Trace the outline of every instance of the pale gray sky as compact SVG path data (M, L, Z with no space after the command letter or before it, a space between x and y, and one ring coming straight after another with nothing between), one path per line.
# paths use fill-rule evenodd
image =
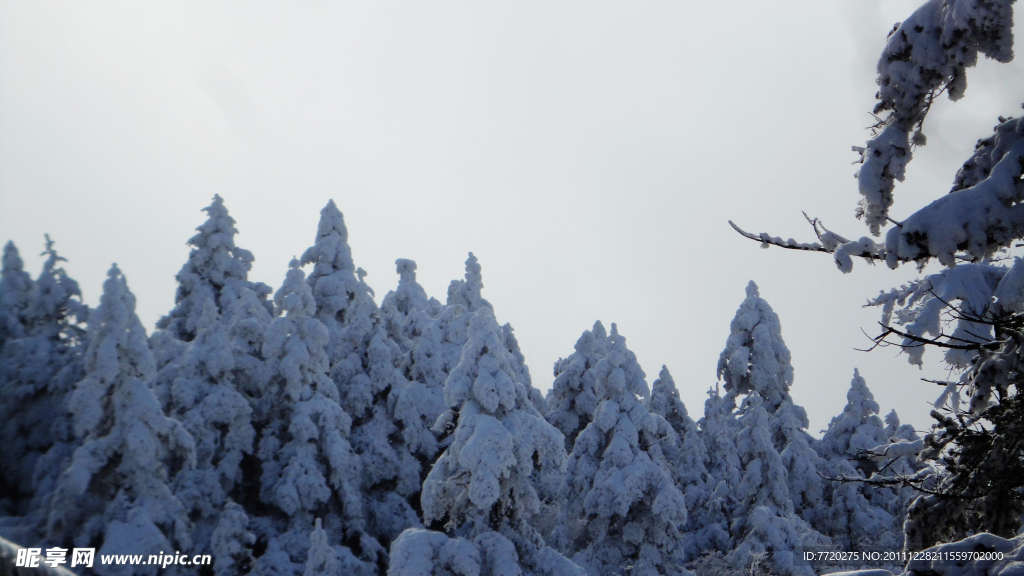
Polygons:
M796 371L793 397L807 408L815 434L841 411L854 367L859 367L885 413L895 406L903 419L923 428L938 388L917 379L942 375L938 353L927 353L933 369L920 372L890 350L859 353L877 329L877 311L860 309L866 298L916 275L857 263L853 274L842 276L825 255L760 249L728 228L729 218L753 231L811 240L801 209L848 237L868 233L852 215L857 198L851 145L863 145L874 95L874 64L890 27L917 7L912 0L651 2L222 3L46 2L0 0L0 240L14 239L33 274L38 271L44 233L51 234L90 304L96 304L104 273L115 260L125 272L148 329L173 306L174 275L188 256L186 244L214 193L222 194L240 232L236 242L257 256L250 278L279 287L289 260L312 243L320 208L332 197L346 216L354 258L380 298L396 285L395 258L413 258L427 293L443 300L449 280L461 276L466 253L473 250L483 265L485 291L500 321L512 322L538 388L550 388L552 365L596 319L617 323L652 381L663 363L672 371L692 415L699 418L734 313L751 278L779 314ZM970 73L967 97L956 105L939 104L926 124L929 145L919 150L898 193L894 217L900 218L947 191L957 168L1000 115L1017 115L1024 79L1020 65L985 62Z

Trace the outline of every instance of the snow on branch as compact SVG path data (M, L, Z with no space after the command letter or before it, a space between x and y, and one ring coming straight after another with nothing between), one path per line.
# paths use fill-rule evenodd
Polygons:
M845 273L852 271L852 257L862 257L869 261L876 260L885 260L884 248L882 244L877 243L866 237L856 241L851 241L833 232L825 227L818 218L811 218L804 212L804 216L811 225L819 242L802 243L792 239L784 240L780 237L776 237L764 232L757 234L745 231L730 220L729 225L741 235L749 239L760 242L762 248L766 249L773 245L788 249L829 253L833 254L838 268Z
M861 155L862 167L858 174L860 193L864 196L857 211L858 217L864 217L873 235L877 236L887 220L896 180L903 181L906 167L912 156L912 145L923 145L926 141L920 129L935 98L945 91L953 101L962 98L966 88L966 68L976 65L979 52L1000 62L1012 61L1012 0L995 0L984 2L969 0L929 0L892 31L878 63L878 101L873 113L891 112L878 122L874 136L863 148L855 148Z

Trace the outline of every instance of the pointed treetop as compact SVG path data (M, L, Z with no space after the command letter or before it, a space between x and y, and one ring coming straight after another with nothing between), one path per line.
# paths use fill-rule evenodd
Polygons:
M88 330L90 344L84 354L84 364L89 377L78 384L69 404L75 416L76 433L83 435L101 424L105 406L109 401L109 388L124 379L139 379L144 382L152 380L156 373L156 361L149 347L144 328L135 313L136 299L127 286L125 278L115 263L108 271L99 305L89 319Z
M2 271L0 271L0 345L9 338L23 337L27 321L26 314L31 302L31 295L33 284L30 275L23 270L23 262L17 249L13 242L8 241L4 248L2 260Z
M250 252L234 245L234 237L237 233L234 219L230 217L222 198L216 194L211 205L202 210L208 214L208 219L196 229L198 233L188 240L187 244L193 247L188 259L176 276L178 283L174 309L157 323L157 328L166 330L179 340L189 342L196 336L194 314L199 314L205 300L212 297L220 313L224 313L246 287L263 297L271 292L269 287L261 283L248 282L247 277L255 257Z
M373 291L363 281L366 272L354 266L342 214L332 200L323 208L314 245L306 250L299 261L299 265L315 264L306 281L312 290L312 295L315 302L315 317L327 328L330 338L327 348L332 365L351 353L360 350L366 339L364 334L378 309L373 299Z
M850 389L847 395L848 401L841 414L832 419L821 441L821 445L828 457L845 459L851 456L858 456L861 452L886 443L888 439L885 433L883 421L878 417L879 407L862 376L855 369ZM873 470L873 463L861 461L857 467L869 472Z
M34 315L38 318L63 319L72 316L76 316L76 322L84 322L87 318L89 309L81 300L81 293L78 283L66 275L65 271L57 265L68 260L58 254L54 247L54 243L47 233L46 238L46 249L41 255L47 256L43 269L36 283L38 296L34 304ZM75 295L79 299L72 299Z
M481 294L483 286L481 268L477 258L470 252L465 264L465 280L453 280L449 286L447 302L449 306L462 304L473 310L481 306L493 307L488 301L482 298Z
M645 400L650 394L646 381L646 375L640 366L634 353L626 347L626 338L618 333L616 324L613 322L608 340L609 345L605 356L598 364L598 401L605 399L613 399L623 394L630 393Z
M200 232L188 240L188 244L197 248L190 255L190 264L199 265L203 271L208 273L204 276L215 285L222 286L231 278L245 279L254 259L251 252L235 247L234 237L238 232L234 225L235 221L229 214L220 195L215 195L211 205L202 210L208 214L208 220L195 229ZM224 258L224 251L230 252L230 258Z
M789 389L793 382L793 369L790 363L791 355L782 338L780 320L769 304L760 297L756 284L751 281L746 290L747 295L731 323L731 333L719 360L717 374L724 382L727 403L734 406L738 396L757 391L764 401L766 410L772 415L783 402L790 401Z
M901 423L897 413L895 409L893 409L885 416L884 421L886 425L886 432L889 437L892 438L900 427Z
M685 425L684 424L689 418L687 411L672 377L667 367L663 365L658 378L653 383L651 396L648 406L651 411L664 417L681 436Z
M289 264L289 268L284 282L279 290L275 293L274 300L277 314L286 313L288 317L300 315L307 316L313 316L316 311L316 304L311 290L305 281L305 275L300 266L300 261L293 257Z
M2 262L2 268L4 272L13 271L23 271L23 261L13 241L9 241L5 244Z
M354 272L355 268L348 242L348 235L343 216L332 199L322 210L315 242L302 256L301 265L312 263L316 266L310 276L311 280L332 273L337 270L346 270Z
M854 416L861 419L868 417L870 415L877 415L879 411L879 406L868 387L864 378L859 374L859 370L855 367L853 378L851 382L851 387L847 394L849 413Z

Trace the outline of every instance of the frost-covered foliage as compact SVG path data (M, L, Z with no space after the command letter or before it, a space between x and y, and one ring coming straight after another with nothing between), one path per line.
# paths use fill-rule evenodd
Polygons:
M956 313L955 329L947 335L951 343L958 345L989 342L993 339L992 319L1024 309L1024 294L1020 294L1024 281L1024 262L1017 258L1012 268L987 262L965 263L924 277L886 292L869 301L869 305L882 307L882 325L887 326L895 325L910 336L903 339L902 345L910 363L922 366L924 350L921 339L937 339L946 335L943 324L944 314ZM977 351L961 348L949 348L945 355L946 362L958 368L967 368Z
M744 400L740 422L744 427L737 437L737 449L743 469L743 475L735 491L736 507L733 511L730 529L736 547L726 556L738 569L750 565L752 555L772 550L771 561L778 572L789 574L813 574L809 567L795 564L794 550L797 546L822 544L827 542L796 514L789 493L787 472L783 461L773 444L769 427L769 416L758 393L753 391Z
M791 355L782 338L779 317L765 300L760 297L757 285L751 280L746 289L746 297L737 312L731 324L731 333L718 362L718 375L723 380L726 393L725 400L730 407L735 406L737 397L741 395L756 392L760 395L769 414L774 414L782 403L792 401L789 391L794 375L791 363Z
M416 279L416 263L408 259L397 259L396 270L399 276L399 283L396 289L389 292L382 301L381 308L386 329L389 336L398 343L404 352L410 351L423 332L424 324L430 321L431 316L428 310L436 311L441 305L436 299L428 298L426 292Z
M78 284L66 274L60 264L65 259L58 255L47 235L44 267L38 279L32 283L20 269L20 260L12 243L7 246L2 291L18 286L10 292L24 295L1 307L19 318L18 327L0 346L0 461L7 465L0 467L0 486L7 486L8 498L18 494L27 508L19 511L35 517L30 523L33 529L40 529L45 517L45 508L56 481L76 446L66 399L73 387L84 375L81 358L85 332L83 324L89 313L88 307L83 304Z
M594 411L599 403L599 392L597 388L597 366L607 353L609 346L609 337L600 321L596 321L592 330L585 331L575 344L575 352L568 357L557 361L554 366L555 379L546 399L549 409L545 417L550 423L561 431L565 438L565 446L567 453L572 451L576 437L592 420Z
M699 550L714 550L726 552L732 549L732 540L729 523L731 513L736 504L734 492L740 483L742 469L735 441L740 425L735 415L720 394L717 387L708 391L709 397L705 404L704 416L699 423L701 437L706 448L708 459L709 493L705 507L690 510L694 518L691 522L696 530L695 536Z
M329 336L327 345L328 357L334 369L342 372L335 380L359 372L359 357L363 354L368 343L365 335L369 332L378 312L373 299L373 292L363 280L365 271L355 268L347 238L348 234L342 214L331 199L321 212L315 243L303 253L300 265L314 264L308 279L316 305L314 317L327 328Z
M210 549L214 560L214 571L216 576L239 576L250 573L253 566L252 547L256 540L256 535L249 531L249 518L242 506L232 501L228 501L220 512L217 525L212 533Z
M425 470L423 465L436 457L439 446L430 428L444 408L439 382L433 387L409 380L403 370L408 364L407 356L424 324L432 321L425 310L430 303L424 291L415 281L415 262L398 260L399 289L385 297L383 310L378 309L372 298L374 292L363 282L364 272L354 267L342 214L331 200L322 211L315 244L304 253L302 262L315 264L308 281L316 304L316 317L328 330L329 338L326 347L331 365L330 374L339 389L341 405L353 420L349 441L358 460L358 489L362 497L365 521L363 551L385 566L386 545L407 528L421 526L414 504L418 501Z
M463 345L467 342L470 319L476 310L482 307L494 310L489 303L481 297L482 283L481 267L476 257L471 252L466 261L465 280L451 280L445 305L435 305L429 301L427 310L429 320L419 319L415 328L420 334L409 354L407 372L409 379L424 383L427 388L440 390L452 369L460 362Z
M786 403L775 414L775 427L785 440L781 444L785 446L779 455L787 472L787 482L792 503L796 514L819 531L824 531L823 526L827 523L828 509L824 499L825 490L819 470L826 464L813 446L817 442L806 431L801 416L805 416L802 408Z
M661 435L677 436L663 417L649 413L643 402L648 393L644 375L613 323L605 354L594 369L594 389L597 405L592 420L577 437L569 462L563 489L564 504L554 536L554 543L593 576L623 572L641 575L679 572L686 555L678 528L688 520L685 498L673 480L670 462L662 451Z
M873 462L863 459L864 452L889 441L883 423L878 415L879 407L860 372L855 369L850 389L847 394L847 403L842 413L832 419L821 441L820 446L824 457L831 460L837 459L858 461L858 466L868 475L875 472Z
M261 301L272 291L266 284L249 282L247 277L254 258L251 252L235 246L234 237L237 233L234 219L230 217L221 197L215 194L211 205L203 209L209 216L206 222L197 228L198 233L187 241L193 247L188 260L176 276L178 283L174 309L157 323L157 327L168 332L176 339L187 342L196 336L206 300L211 298L221 314L241 295L243 289L252 290ZM272 309L269 302L264 301L268 311Z
M24 271L24 263L16 247L13 242L8 241L4 248L0 273L0 348L7 339L23 336L28 322L26 316L31 303L31 295L33 283L30 275Z
M475 535L488 530L499 530L506 525L517 532L529 535L532 531L524 521L537 512L541 501L554 495L565 460L558 433L546 423L530 402L526 386L515 379L514 360L504 347L504 337L489 308L483 307L473 314L468 341L463 349L462 359L446 381L444 389L446 404L456 408L457 423L452 442L439 459L425 482L422 498L424 520L430 523L438 522L455 534Z
M280 314L268 328L262 351L274 374L260 403L266 406L266 420L260 431L257 453L261 466L260 500L272 510L271 516L254 527L257 534L268 542L268 552L256 561L263 571L294 574L305 562L308 546L298 543L307 539L315 517L324 518L325 528L335 542L344 539L364 548L368 561L375 561L380 547L365 537L365 516L358 488L358 461L348 441L352 418L340 407L337 387L328 375L329 366L325 349L329 337L327 329L315 318L316 302L297 260L293 260L284 283L275 295L274 302Z
M169 489L169 472L196 464L193 439L179 422L165 416L146 382L154 377L155 364L144 330L135 313L135 299L118 267L111 267L98 308L91 315L88 326L89 345L84 354L86 377L76 385L68 404L74 416L74 433L83 440L59 481L49 508L48 534L51 540L67 546L96 546L98 554L156 554L163 550L187 549L191 545L190 524L185 508ZM108 574L122 568L127 572L155 574L157 567L108 567Z
M879 479L880 473L893 474L888 470L880 470L878 463L867 455L877 447L887 444L890 438L878 414L879 407L862 376L855 370L843 412L832 419L819 445L819 450L824 460L819 467L825 477L852 480L828 485L828 496L830 504L829 521L823 530L837 546L852 549L870 544L894 549L902 547L902 526L908 502L900 498L901 493L898 487L866 485L856 479Z
M580 574L581 570L546 546L542 537L529 523L530 518L540 512L542 502L554 497L566 462L560 435L533 407L526 384L517 380L517 359L507 350L505 337L489 306L479 306L472 316L460 362L452 371L444 386L445 400L453 409L453 419L458 419L451 442L435 464L425 482L421 498L424 522L444 532L408 529L391 545L391 576L412 574L447 573L467 575L543 575Z
M921 126L935 97L946 89L951 100L960 100L966 88L966 68L976 65L979 52L1000 62L1012 60L1012 0L994 0L986 3L967 0L929 0L892 31L878 63L878 101L874 113L891 112L881 123L881 131L861 150L864 164L859 173L860 192L864 196L857 214L865 218L873 234L877 235L887 219L896 180L903 181L906 165L911 160L912 144L924 144ZM903 231L903 235L913 231L928 236L930 231L927 226ZM975 195L973 205L978 206L981 195ZM942 216L947 222L951 212ZM927 239L920 246L928 246Z
M182 423L195 441L197 466L181 471L174 480L175 493L196 520L196 546L205 551L219 511L224 508L228 495L243 481L242 458L253 453L256 432L252 425L253 411L249 401L235 386L235 354L229 338L226 322L222 321L212 299L207 299L196 327L196 336L181 357L176 377L164 394L167 399L164 406L168 414Z
M658 378L652 385L652 391L647 406L651 413L662 417L672 428L678 438L677 448L671 453L674 442L670 434L664 434L660 444L671 466L671 470L677 486L685 496L688 518L683 527L685 555L688 560L696 558L703 549L711 549L715 546L709 542L701 542L697 533L709 505L713 481L707 470L709 457L696 423L689 416L667 367L663 366Z

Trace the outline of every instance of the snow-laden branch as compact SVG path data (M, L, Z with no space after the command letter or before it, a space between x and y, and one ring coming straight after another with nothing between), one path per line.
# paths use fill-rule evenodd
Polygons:
M896 180L903 181L906 166L912 158L912 145L923 145L926 141L920 129L935 98L945 90L952 101L960 99L966 90L966 68L976 65L979 52L1000 62L1012 61L1012 0L929 0L892 31L878 63L878 102L873 113L891 112L874 127L881 130L862 148L858 148L863 165L858 175L860 192L863 196L858 211L858 217L864 217L873 235L878 235L888 219Z

